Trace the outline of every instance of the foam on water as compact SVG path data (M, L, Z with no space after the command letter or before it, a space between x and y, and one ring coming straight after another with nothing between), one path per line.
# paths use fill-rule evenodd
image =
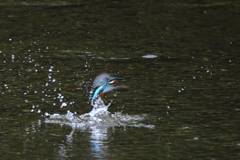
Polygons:
M46 123L53 123L69 125L70 126L74 129L86 129L94 127L101 128L105 128L117 126L125 126L140 127L153 128L156 126L152 125L146 125L141 123L147 116L146 114L140 115L134 115L122 114L121 112L117 112L113 114L108 111L109 104L106 106L103 101L100 98L96 100L94 104L92 103L93 108L91 112L81 115L80 116L68 111L66 115L54 114L51 115L46 113L45 116L47 117L45 120Z

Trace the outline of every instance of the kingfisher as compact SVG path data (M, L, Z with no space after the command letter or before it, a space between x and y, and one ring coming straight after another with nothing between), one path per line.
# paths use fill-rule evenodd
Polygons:
M94 79L93 86L93 88L98 88L95 91L93 96L92 97L92 102L93 102L100 97L105 93L113 90L119 88L125 88L127 89L128 87L124 85L118 86L116 86L114 85L116 81L126 79L124 78L112 77L107 73L103 73L99 75Z

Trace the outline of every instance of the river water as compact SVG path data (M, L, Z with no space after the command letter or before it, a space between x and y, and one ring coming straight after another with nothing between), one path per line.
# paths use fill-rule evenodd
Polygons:
M175 0L165 1L156 1L152 0L144 2L137 0L128 1L120 0L107 2L100 0L94 0L90 2L81 0L75 1L67 1L42 2L28 1L8 1L0 4L1 11L0 16L0 64L1 88L0 125L0 152L3 159L145 159L240 159L240 138L239 134L240 112L240 76L239 72L240 64L239 54L240 38L240 4L233 1L188 0L183 3ZM130 89L115 90L104 95L98 105L92 106L90 100L94 91L92 85L94 79L98 74L106 72L115 77L126 77L116 85L127 85Z

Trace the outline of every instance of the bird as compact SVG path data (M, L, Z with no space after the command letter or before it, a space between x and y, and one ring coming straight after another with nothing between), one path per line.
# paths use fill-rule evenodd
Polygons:
M92 102L93 102L103 95L105 93L113 90L119 88L126 88L127 90L128 86L123 85L119 86L114 85L116 81L125 79L126 78L112 77L107 73L103 73L96 76L96 77L93 82L93 88L97 88L94 93L92 97Z

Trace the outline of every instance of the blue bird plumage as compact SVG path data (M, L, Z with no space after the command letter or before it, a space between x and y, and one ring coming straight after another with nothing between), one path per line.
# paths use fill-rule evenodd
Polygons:
M118 80L122 80L126 78L111 77L109 74L105 73L103 73L99 75L94 79L93 86L94 88L98 88L95 91L93 96L92 97L92 101L94 101L99 97L101 97L104 93L114 90L112 89L121 88L129 88L126 86L115 86L114 83Z

